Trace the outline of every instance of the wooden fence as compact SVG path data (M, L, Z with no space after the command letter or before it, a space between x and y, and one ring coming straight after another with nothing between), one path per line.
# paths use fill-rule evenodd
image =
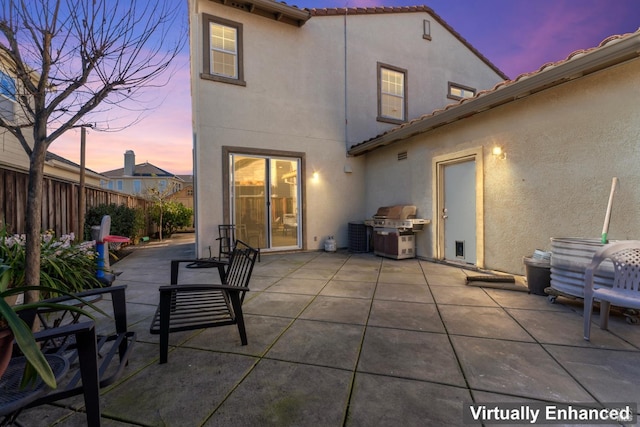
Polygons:
M73 232L77 233L79 217L79 184L50 177L45 177L43 184L42 213L42 230L53 230L57 236ZM28 174L23 172L0 168L0 227L6 225L10 233L24 233L26 228L26 215L28 180ZM134 196L93 187L85 186L86 210L104 204L110 204L125 205L131 208L142 208L146 214L148 202L144 199Z

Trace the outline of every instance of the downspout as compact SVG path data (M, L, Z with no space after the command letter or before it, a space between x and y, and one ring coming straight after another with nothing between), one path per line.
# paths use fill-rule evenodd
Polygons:
M348 4L348 0L345 4L345 11L343 29L344 27L344 107L345 111L344 124L345 150L346 157L349 157L348 153L349 149L348 134L348 67L347 62L348 58L347 53L347 24Z

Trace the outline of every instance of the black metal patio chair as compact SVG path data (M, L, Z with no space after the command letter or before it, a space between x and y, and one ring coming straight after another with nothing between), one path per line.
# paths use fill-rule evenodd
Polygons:
M169 333L236 324L240 335L242 345L247 345L247 339L242 309L242 305L246 293L249 289L249 284L258 251L237 239L228 262L218 261L217 266L222 284L178 284L178 276L180 264L193 262L195 260L171 260L171 284L159 287L160 301L150 328L151 334L160 334L160 364L167 363Z
M112 312L104 308L112 321L101 323L97 332L95 321L85 316L67 316L61 325L57 320L51 328L45 322L43 329L33 334L37 340L42 343L42 350L54 373L58 371L61 375L57 380L58 386L54 391L41 384L36 385L37 391L33 389L27 392L32 398L25 396L25 391L20 389L19 384L24 358L18 355L12 359L14 376L10 379L3 375L0 408L1 425L14 423L20 412L25 409L51 403L77 395L83 395L88 426L99 426L101 417L100 400L100 388L106 387L114 383L120 378L129 359L136 337L135 332L127 330L127 323L125 293L126 285L83 291L74 295L84 301L98 297L110 296ZM64 318L64 314L58 309L41 309L22 312L21 317L29 324L33 324L36 315L41 318L50 317ZM46 300L53 303L74 305L79 301L67 296ZM96 314L96 320L101 320L102 314ZM84 310L92 311L85 305Z

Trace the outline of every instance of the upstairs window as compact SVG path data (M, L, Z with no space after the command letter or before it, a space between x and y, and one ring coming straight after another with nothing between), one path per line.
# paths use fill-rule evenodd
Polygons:
M140 194L142 191L141 180L133 180L133 190L134 194Z
M1 95L10 100L16 102L16 85L14 79L3 71L0 71L0 95Z
M403 69L379 63L378 64L378 116L377 120L397 124L402 123L406 121L407 100L406 95L406 80L407 71Z
M204 26L203 30L204 34L204 67L202 77L206 79L241 85L245 85L243 73L242 46L242 24L207 15L203 15Z
M424 20L423 23L423 39L430 40L432 40L431 33L431 28L430 21L428 20Z
M448 91L447 98L458 100L474 97L476 94L476 89L458 84L450 82L448 84Z
M14 80L11 76L0 70L0 117L9 121L13 121L15 117L14 114L14 108L16 101L16 85Z

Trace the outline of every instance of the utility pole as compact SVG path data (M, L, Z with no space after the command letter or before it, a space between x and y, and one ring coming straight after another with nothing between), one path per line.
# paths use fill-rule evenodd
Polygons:
M85 179L86 135L86 127L93 127L90 125L81 125L80 162L79 192L78 197L78 225L76 237L78 241L84 241L84 228L86 204L85 183Z

